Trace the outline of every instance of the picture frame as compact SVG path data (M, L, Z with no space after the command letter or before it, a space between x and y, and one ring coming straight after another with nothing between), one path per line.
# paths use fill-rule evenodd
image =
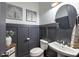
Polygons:
M22 20L23 16L23 12L21 7L19 7L9 4L7 4L6 11L6 17L7 19L18 20Z
M37 18L37 12L30 10L26 9L26 21L35 22L36 22Z

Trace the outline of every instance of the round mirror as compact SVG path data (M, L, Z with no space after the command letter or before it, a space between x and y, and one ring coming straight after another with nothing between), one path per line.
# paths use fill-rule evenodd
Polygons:
M56 20L55 21L59 24L59 28L62 29L66 29L73 28L76 22L77 12L75 8L75 7L72 6L72 5L66 4L68 5L64 5L59 8L56 14L55 18Z

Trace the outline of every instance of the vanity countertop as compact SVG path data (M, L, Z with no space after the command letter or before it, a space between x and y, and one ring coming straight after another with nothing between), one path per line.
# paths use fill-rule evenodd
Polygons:
M16 43L13 43L9 46L5 46L9 49L13 47L16 47Z
M72 48L79 49L79 43L75 43L73 46L74 47Z

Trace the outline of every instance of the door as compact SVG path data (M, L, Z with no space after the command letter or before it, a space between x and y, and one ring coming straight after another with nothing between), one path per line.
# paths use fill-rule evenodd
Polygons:
M26 25L18 25L18 56L21 57L25 56L29 53L28 48L29 48L28 45L28 40L27 42L28 34L28 26Z

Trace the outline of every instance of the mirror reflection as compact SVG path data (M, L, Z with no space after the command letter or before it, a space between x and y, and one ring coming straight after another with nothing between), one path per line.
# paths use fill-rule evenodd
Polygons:
M77 13L75 8L71 5L67 5L69 4L65 5L62 5L64 6L60 7L56 14L56 20L55 20L57 24L58 22L59 29L58 27L56 40L61 42L62 41L63 42L64 40L64 44L66 44L70 45L71 41L72 32L74 31L72 31L75 25L76 25Z

